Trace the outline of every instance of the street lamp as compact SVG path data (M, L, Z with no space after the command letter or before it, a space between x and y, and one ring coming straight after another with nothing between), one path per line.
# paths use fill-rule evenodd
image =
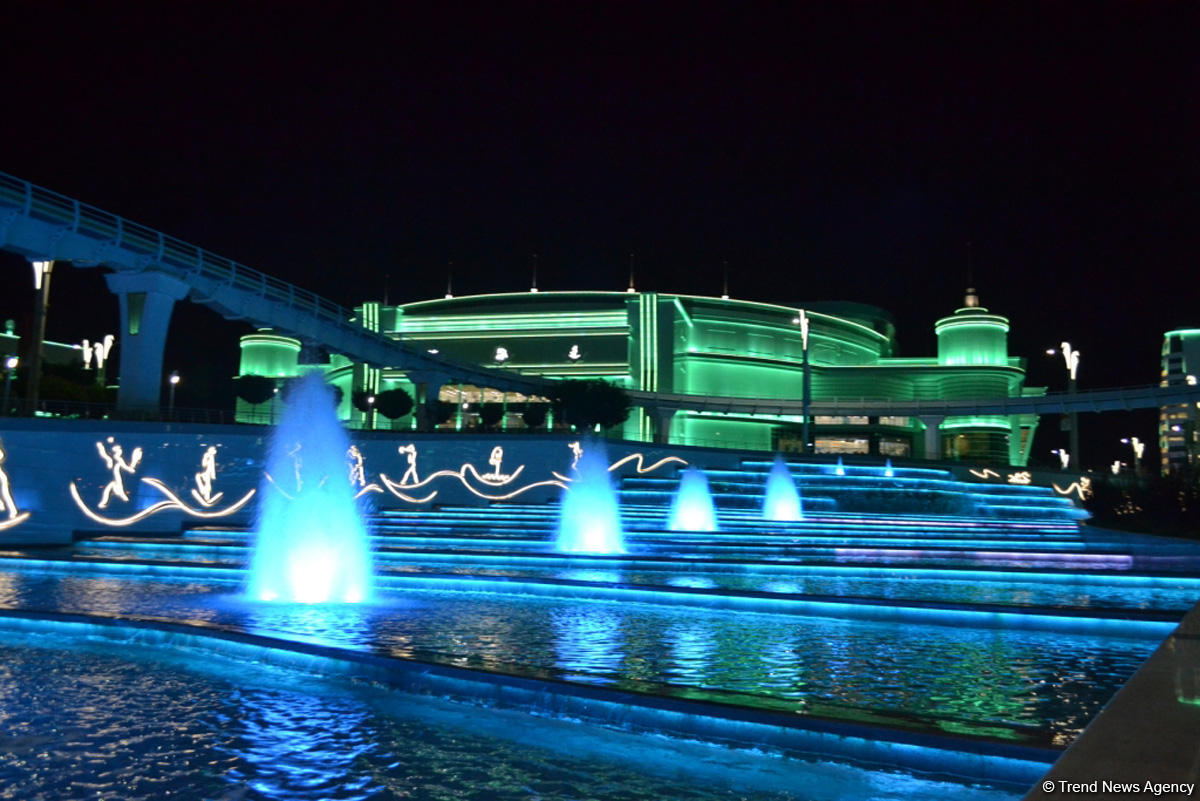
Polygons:
M9 413L9 407L10 389L12 376L19 363L19 357L15 355L7 355L4 360L5 378L3 394L3 403L0 407L0 416L7 416Z
M180 380L180 376L178 371L172 371L169 377L169 417L174 418L175 396L176 388Z
M1072 395L1076 394L1077 388L1076 378L1080 360L1081 352L1074 349L1068 341L1061 342L1060 350L1047 349L1046 354L1051 356L1061 351L1068 374L1068 393ZM1082 469L1082 462L1079 449L1079 438L1078 415L1077 411L1070 411L1069 416L1069 453L1073 454L1078 466Z
M376 398L372 393L366 399L368 407L368 429L374 429L374 406Z
M811 376L809 353L809 319L805 310L800 309L792 322L800 326L802 343L802 440L802 452L806 455L811 454L813 450L811 446L810 437Z
M1145 450L1146 444L1137 437L1121 438L1121 443L1131 445L1135 458L1135 475L1141 475L1141 461Z

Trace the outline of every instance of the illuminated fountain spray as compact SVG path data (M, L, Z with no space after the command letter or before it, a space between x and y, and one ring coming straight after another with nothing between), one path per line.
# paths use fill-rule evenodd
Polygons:
M372 562L366 528L347 475L348 436L337 420L333 394L315 371L298 381L288 394L283 415L269 443L267 473L259 493L258 521L248 587L249 595L256 600L302 602L362 602L371 594Z
M775 521L803 521L802 501L797 486L787 465L781 456L777 454L772 468L768 477L763 505L763 519Z
M625 552L618 505L605 451L599 442L586 443L575 465L576 474L569 488L562 492L556 545L559 551L573 553L615 554Z
M700 470L694 467L688 467L682 474L679 487L671 507L668 528L674 531L717 531L717 523L715 510L706 475Z

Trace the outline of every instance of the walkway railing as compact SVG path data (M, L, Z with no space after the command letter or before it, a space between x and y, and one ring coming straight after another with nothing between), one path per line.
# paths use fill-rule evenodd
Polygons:
M369 330L352 322L353 312L321 296L191 244L0 171L0 247L18 250L35 258L61 258L82 266L104 264L118 271L161 271L187 283L194 299L231 317L242 317L333 346L351 358L381 367L405 367L468 381L487 381L490 386L528 392L544 391L554 383L548 379L437 357L420 348ZM38 230L25 232L24 242L12 242L19 223Z

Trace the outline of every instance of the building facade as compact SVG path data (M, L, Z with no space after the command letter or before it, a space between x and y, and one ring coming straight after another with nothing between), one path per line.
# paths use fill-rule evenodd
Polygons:
M917 358L896 356L896 331L891 316L881 309L856 303L814 303L799 307L719 298L648 292L524 292L446 298L392 306L368 302L355 310L363 326L453 359L553 378L602 378L633 391L800 401L803 387L804 338L800 319L806 317L811 399L815 402L874 400L964 399L1044 393L1024 386L1024 362L1007 354L1008 321L982 307L970 289L963 307L936 321L937 355ZM873 454L885 457L948 458L1025 465L1037 422L1034 415L949 417L937 423L937 437L927 436L924 422L910 417L869 417L847 414L812 418L810 436L818 453ZM678 411L668 426L670 443L798 452L802 450L802 417ZM348 401L356 388L377 392L396 387L414 390L401 365L379 371L332 354L321 366L330 381L342 389L342 419L376 427L415 427L412 415L393 422L365 419ZM243 337L241 372L285 377L308 369L298 341L265 331ZM502 404L503 427L521 426L521 405L538 400L484 386L442 385L439 398L454 404L455 412L444 426L471 427L484 403ZM625 438L651 441L656 423L644 410L635 408L621 433ZM262 417L264 411L239 401L239 418Z
M1161 471L1165 474L1197 467L1200 450L1200 434L1197 430L1197 422L1200 418L1200 403L1165 406L1160 408L1158 432L1161 458ZM1162 386L1179 386L1196 383L1200 374L1200 329L1180 329L1165 332L1161 355L1161 375L1160 382Z

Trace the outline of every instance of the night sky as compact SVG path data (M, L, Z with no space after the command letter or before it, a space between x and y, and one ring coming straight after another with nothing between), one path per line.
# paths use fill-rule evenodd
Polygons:
M451 260L455 294L527 289L534 252L542 289L624 289L633 252L639 289L720 295L725 261L733 297L798 304L811 300L852 300L882 306L896 317L902 355L934 354L933 321L960 305L970 262L984 306L1011 318L1010 353L1029 357L1029 384L1063 388L1066 370L1042 352L1067 338L1081 351L1080 388L1156 382L1163 331L1200 324L1197 287L1199 7L1196 3L872 4L723 5L583 4L455 7L439 17L395 5L386 12L364 5L303 12L282 4L7 4L0 27L4 82L0 169L171 234L351 306L384 294L394 303L442 296ZM164 367L181 370L180 405L221 405L213 390L236 371L236 337L248 329L186 304L178 312ZM96 269L55 272L48 337L66 342L116 331L117 307ZM20 258L0 256L0 316L26 326L33 300L30 271ZM1093 427L1097 457L1116 458L1115 435L1154 437L1153 414L1115 416ZM1036 446L1040 456L1066 439L1046 417Z

